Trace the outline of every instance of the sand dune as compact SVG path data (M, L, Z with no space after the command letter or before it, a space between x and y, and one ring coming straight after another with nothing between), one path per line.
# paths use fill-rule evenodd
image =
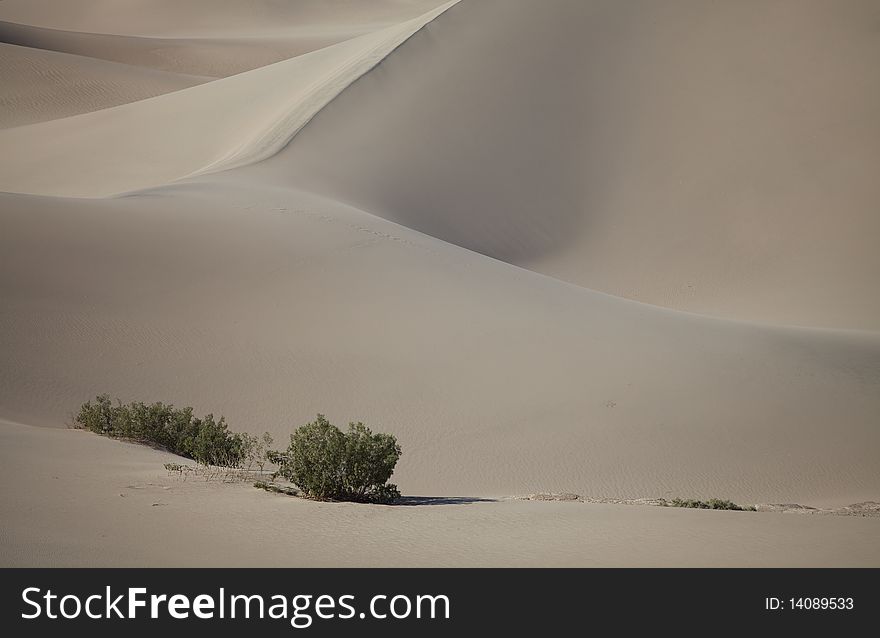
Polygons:
M880 231L872 206L880 196L873 176L880 164L875 112L880 92L869 67L878 47L868 28L873 4L853 1L842 5L818 1L807 11L788 2L759 8L744 4L719 9L686 1L660 8L637 3L620 10L602 2L557 4L553 11L539 11L530 2L472 3L456 8L329 106L286 154L258 168L259 176L279 185L292 182L479 252L585 286L645 302L700 313L783 324L876 330L880 324L880 296L873 293L880 265L872 240ZM26 151L12 166L0 166L0 189L65 196L105 196L266 158L298 128L291 125L260 155L247 150L280 121L303 122L325 104L303 89L366 50L379 32L298 60L292 60L212 86L110 114L17 133L0 141ZM817 64L809 52L827 39L829 53ZM358 75L343 74L327 93L332 96ZM225 105L210 120L201 116L207 104ZM191 139L184 153L172 140ZM63 152L48 140L67 139ZM391 47L382 47L370 65ZM516 45L530 37L529 49Z
M103 0L4 0L0 5L0 20L69 31L163 38L278 36L318 31L363 33L414 18L435 8L443 2L435 0L300 0L279 2L274 0L155 0Z
M98 34L56 30L0 21L0 40L8 43L95 58L128 65L172 73L198 75L216 78L236 74L293 57L336 42L325 38L309 39L256 37L246 38L157 38L110 34Z
M453 243L581 285L649 303L732 318L840 328L880 329L880 254L874 242L880 234L880 179L880 74L875 73L880 47L875 28L880 9L873 1L697 2L553 2L550 10L528 0L489 0L458 5L327 107L284 154L260 168L274 184L294 182Z
M93 57L171 72L219 77L224 77L270 64L341 42L415 18L437 7L441 0L375 0L368 3L337 0L301 1L280 3L263 0L218 2L214 0L161 2L156 0L124 3L100 1L20 2L6 0L0 4L0 41Z
M207 78L166 73L79 56L0 43L0 56L4 60L0 67L0 85L4 86L0 100L0 129L70 116L132 102L203 83Z
M750 3L470 0L425 8L424 3L317 3L129 1L124 12L107 0L34 4L0 2L0 19L110 38L236 38L231 26L241 22L243 38L280 37L285 25L370 24L368 32L281 62L137 102L0 131L0 196L0 472L0 564L81 564L878 565L876 519L686 511L659 508L505 500L515 494L570 491L595 498L722 497L745 503L791 502L827 507L880 499L880 349L875 168L878 164L875 4L859 1ZM129 400L164 400L226 415L235 429L273 433L278 441L320 411L339 424L355 418L397 435L405 451L394 478L406 494L492 498L446 506L383 508L308 503L234 486L177 483L163 474L164 453L62 429L72 409L101 391ZM357 555L325 543L341 531L357 537ZM170 525L183 529L171 545L150 542ZM371 538L397 537L393 560ZM26 494L10 478L26 472L33 482ZM297 537L298 554L279 539Z
M279 149L317 112L349 84L382 60L388 53L455 2L449 3L414 19L307 54L232 77L133 104L0 132L0 145L20 149L16 156L0 158L0 190L59 196L96 197L159 185L207 171L216 171L264 159Z
M226 414L235 426L255 432L271 430L278 440L319 411L342 423L357 418L397 433L406 451L395 478L408 493L498 495L569 490L588 495L636 497L694 494L752 502L849 503L875 498L880 491L876 452L880 447L880 334L798 330L706 319L618 299L501 263L341 205L289 190L209 183L108 200L77 200L4 195L0 244L0 289L5 290L0 333L8 364L0 374L0 407L5 416L20 422L60 423L82 400L104 390L124 398L160 398Z

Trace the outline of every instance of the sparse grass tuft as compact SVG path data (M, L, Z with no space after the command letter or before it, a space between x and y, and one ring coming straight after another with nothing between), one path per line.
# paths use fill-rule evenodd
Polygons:
M714 498L707 500L686 499L676 498L669 501L663 500L659 504L663 506L686 508L721 510L746 511L757 511L754 506L741 506L729 500Z

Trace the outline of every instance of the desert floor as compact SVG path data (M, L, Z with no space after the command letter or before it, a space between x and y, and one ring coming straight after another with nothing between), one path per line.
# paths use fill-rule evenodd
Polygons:
M0 556L0 565L311 565L880 566L880 427L880 215L880 87L879 4L865 0L753 3L484 0L321 0L139 0L120 8L107 0L0 1ZM168 453L65 428L79 404L104 391L123 400L164 401L226 416L234 430L272 433L279 442L320 411L340 425L354 419L397 436L404 452L393 479L409 498L394 507L310 502L216 481L178 479L163 470ZM594 501L716 497L788 511L722 512L610 503L519 500L524 495L563 491Z

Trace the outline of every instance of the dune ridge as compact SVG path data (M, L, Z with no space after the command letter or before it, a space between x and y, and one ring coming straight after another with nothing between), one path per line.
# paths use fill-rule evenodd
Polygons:
M132 102L204 83L208 78L162 72L75 55L0 43L0 55L4 59L0 69L0 83L3 87L3 93L0 97L0 129L61 118Z
M181 179L230 169L260 162L276 154L325 106L351 84L374 67L423 27L461 0L452 0L412 20L378 32L376 38L364 36L358 43L364 47L323 76L320 82L315 82L306 89L303 97L283 109L278 117L251 139L209 164L185 176Z
M5 234L0 240L0 286L5 292L0 334L8 365L0 371L0 406L6 419L59 424L85 399L103 391L126 400L164 400L226 415L236 427L285 439L291 428L321 412L340 424L356 418L396 434L405 449L394 480L408 493L497 495L567 490L590 496L637 498L649 496L724 497L739 502L789 502L843 505L876 498L880 485L876 461L880 404L880 337L877 333L789 328L709 319L608 296L492 260L335 202L297 191L207 182L115 199L77 200L5 195L0 198Z
M372 24L352 25L350 29L316 33L306 24L302 31L277 35L255 35L231 37L210 36L198 37L164 37L68 31L0 21L0 41L17 45L79 55L167 72L218 78L231 76L301 55L392 26L400 20L389 24Z
M0 20L57 30L155 38L202 38L287 37L291 35L352 32L357 35L416 17L442 4L436 0L300 0L279 2L275 0L126 0L122 7L119 0L42 0L38 3L27 0L4 0L0 5Z
M256 36L248 38L170 38L67 31L0 21L0 41L44 50L77 55L171 73L219 78L251 70L333 44L336 40L303 41L296 38L273 38Z
M322 110L289 147L271 159L251 167L248 179L312 190L466 248L576 284L655 305L716 316L789 325L880 330L880 253L874 246L880 227L876 206L880 198L880 75L873 72L880 48L873 25L880 19L877 3L865 0L715 4L700 2L560 2L543 11L527 0L488 0L457 5Z
M223 170L262 159L279 150L308 120L354 80L374 66L420 28L456 3L451 1L415 19L271 65L181 91L104 110L0 132L0 144L21 149L15 158L0 159L0 187L3 191L70 197L103 197L155 186L211 171Z

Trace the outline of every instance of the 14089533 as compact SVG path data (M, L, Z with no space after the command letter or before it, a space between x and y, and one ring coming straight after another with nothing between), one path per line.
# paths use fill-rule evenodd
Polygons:
M799 597L789 599L790 608L794 610L852 610L854 607L854 599L851 597Z
M830 597L825 596L821 597L792 597L786 600L778 597L765 597L765 610L773 611L792 610L800 611L821 610L828 610L832 611L841 610L845 611L854 609L854 599L851 597Z

